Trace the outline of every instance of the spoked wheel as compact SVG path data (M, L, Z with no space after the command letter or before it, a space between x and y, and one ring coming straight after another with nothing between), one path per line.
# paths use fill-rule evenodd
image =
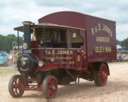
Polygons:
M103 63L103 65L102 63L99 67L99 70L94 72L94 79L96 86L105 86L107 84L108 74L108 69L107 65Z
M43 93L46 98L54 98L56 95L58 87L58 83L56 78L54 76L48 75L50 76L47 76L44 80L42 84Z
M14 75L11 79L8 85L9 93L10 93L12 97L21 97L23 95L24 91L24 86L23 77L22 79L21 75Z

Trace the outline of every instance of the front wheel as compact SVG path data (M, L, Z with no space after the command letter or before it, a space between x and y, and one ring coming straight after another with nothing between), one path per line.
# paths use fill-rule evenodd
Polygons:
M24 84L23 79L21 75L14 75L9 82L8 86L9 92L12 97L21 97L23 95L24 91Z
M58 88L58 84L57 80L54 76L48 75L50 76L46 76L44 79L43 84L42 82L42 87L43 93L46 98L52 98L56 96L57 90Z
M100 63L98 70L95 70L94 73L94 81L96 86L105 86L107 84L108 74L108 66L106 64L102 63L101 65Z

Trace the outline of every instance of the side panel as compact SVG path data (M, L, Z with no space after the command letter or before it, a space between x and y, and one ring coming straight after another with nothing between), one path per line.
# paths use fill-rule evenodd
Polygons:
M39 58L39 60L44 62L46 64L38 69L41 69L42 71L46 71L60 68L76 70L78 71L85 70L83 71L87 70L86 67L86 61L85 63L86 58L86 54L84 50L80 49L70 48L71 49L63 48L47 48L43 49L43 48L40 49L36 48L38 49L33 49L33 53L34 54ZM35 50L39 51L38 52L38 54L37 56L37 52L34 51Z
M115 22L114 22L107 20L94 17L86 16L86 20L87 34L87 43L88 61L90 62L105 61L105 62L110 61L116 60L116 33Z

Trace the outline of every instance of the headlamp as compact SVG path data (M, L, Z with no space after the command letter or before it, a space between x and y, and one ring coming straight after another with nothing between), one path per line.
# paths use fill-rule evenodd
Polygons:
M23 43L23 49L28 49L28 44L27 43Z
M44 63L43 61L39 61L38 64L39 67L41 67L45 64Z

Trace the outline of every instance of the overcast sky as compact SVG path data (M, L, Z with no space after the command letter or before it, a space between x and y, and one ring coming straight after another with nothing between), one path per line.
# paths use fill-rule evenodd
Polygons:
M22 21L29 20L34 21L36 24L39 17L40 18L45 15L51 13L58 11L65 11L63 10L70 11L75 11L100 17L103 17L112 20L116 21L117 27L117 38L118 40L122 40L128 37L128 0L0 0L0 34L8 34L17 33L12 29L15 27L22 24L21 23Z

